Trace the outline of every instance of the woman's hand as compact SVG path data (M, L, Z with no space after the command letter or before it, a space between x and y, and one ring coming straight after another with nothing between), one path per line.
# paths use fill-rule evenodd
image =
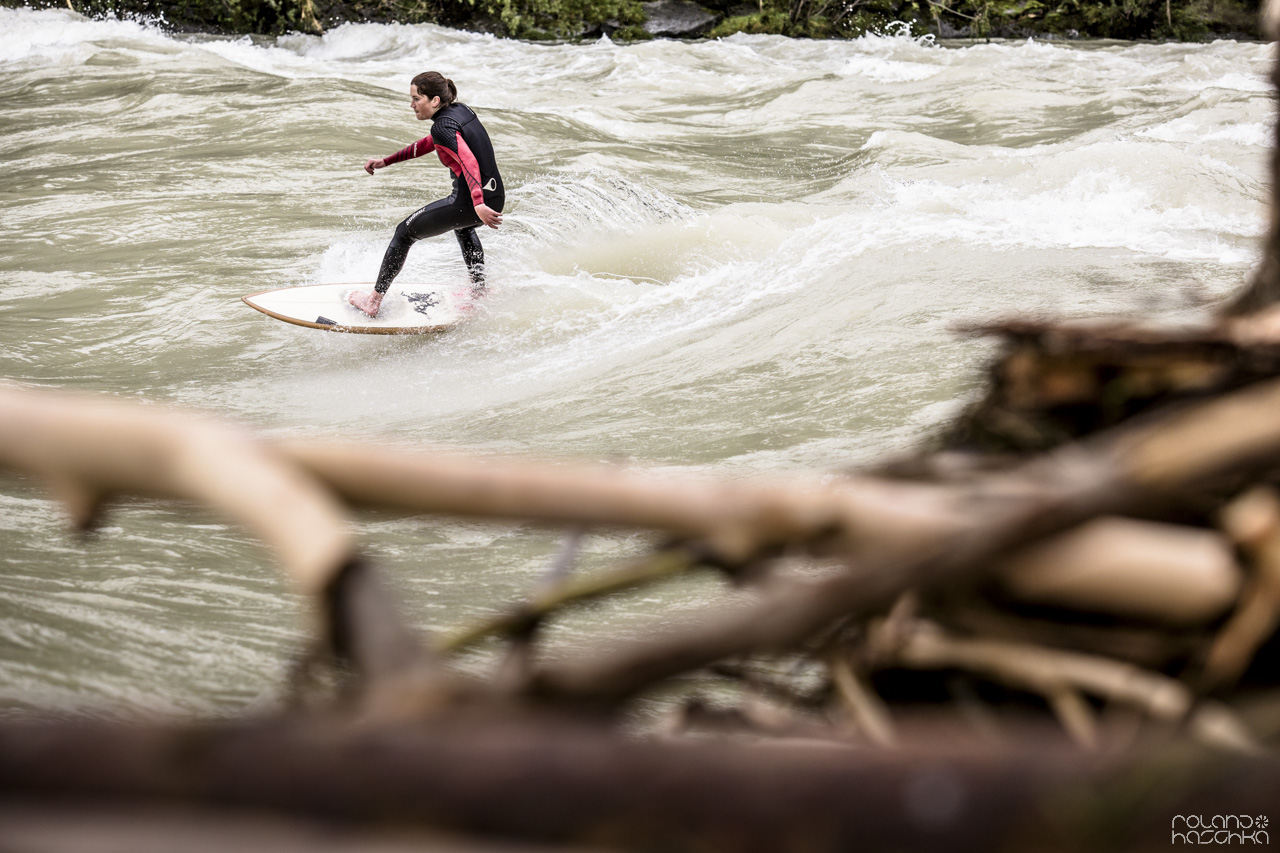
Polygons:
M385 168L387 164L384 159L376 158L367 161L364 167L365 170L368 174L373 175L375 170L378 169Z
M502 221L502 214L496 211L484 204L481 204L474 207L476 213L481 222L491 228L497 229Z

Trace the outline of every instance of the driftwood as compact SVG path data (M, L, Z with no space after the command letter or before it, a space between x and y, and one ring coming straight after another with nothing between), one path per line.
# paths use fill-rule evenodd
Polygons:
M264 458L303 494L377 508L563 523L653 528L674 537L660 551L613 574L578 581L557 568L558 581L499 617L435 644L442 654L487 635L527 642L539 620L574 602L705 565L759 585L759 604L589 659L526 666L487 685L457 676L403 635L391 604L354 555L313 592L329 619L327 646L346 653L368 679L363 701L314 715L213 730L91 729L54 723L0 730L0 796L97 802L105 796L143 810L161 806L266 808L309 820L319 815L538 841L692 849L710 841L737 849L845 849L853 838L968 849L1016 847L1036 797L1107 784L1081 757L1047 766L1041 746L996 761L973 751L954 760L970 805L941 841L899 804L890 821L873 793L925 767L917 751L874 762L852 745L924 749L935 763L957 743L919 726L879 692L875 679L891 670L953 671L1043 697L1050 718L1086 753L1109 749L1118 737L1092 702L1133 707L1151 720L1158 740L1177 732L1222 752L1255 753L1261 746L1246 724L1222 705L1200 701L1195 683L1096 654L952 633L921 614L949 621L948 590L973 595L989 580L1011 584L1037 562L1059 572L1063 546L1048 537L1116 512L1172 519L1203 511L1202 482L1231 494L1280 459L1280 430L1264 417L1280 400L1280 381L1270 381L1153 417L996 472L931 483L870 475L733 485L665 479L637 471L558 464L493 465L389 448L223 440L221 429L169 412L161 426L111 439L155 445L158 430L180 448L209 436L251 459ZM727 659L796 648L824 663L836 703L812 724L776 724L744 704L729 727L805 739L762 750L732 742L708 748L637 743L565 711L587 708L614 713L630 698L668 679ZM1246 586L1214 576L1199 592L1238 600L1237 609L1213 642L1201 682L1220 684L1239 675L1274 617L1269 576L1255 572ZM239 495L118 475L46 449L5 455L7 464L74 484L81 475L102 495L123 491L236 501ZM1225 507L1224 531L1265 562L1280 516L1274 496L1256 491ZM4 416L28 425L27 406L42 414L68 402L43 392L7 388ZM811 580L768 571L778 556L807 555L828 560L827 576ZM285 768L270 782L232 772L241 756ZM383 742L423 762L420 775L402 773ZM514 801L532 784L541 792L535 820ZM1165 601L1167 622L1187 618L1187 601L1178 594ZM1127 570L1122 559L1093 595L1124 595L1113 575ZM1215 802L1211 792L1188 785L1180 802ZM1021 743L1029 736L1020 723L989 723ZM1212 532L1179 532L1171 541L1217 542ZM1161 597L1144 588L1139 606L1160 614ZM1015 791L1024 808L997 810L993 803ZM1038 826L1059 844L1074 844L1060 826ZM1160 758L1130 751L1117 769ZM223 508L234 518L246 518L248 502ZM583 811L584 785L602 805ZM1080 825L1091 827L1101 812L1087 809ZM688 779L675 793L660 779ZM1134 522L1121 522L1121 537L1134 535ZM1161 532L1144 522L1138 538ZM663 792L648 801L636 787ZM779 773L793 785L767 785Z
M1224 512L1226 529L1251 555L1256 570L1249 586L1239 598L1236 611L1222 629L1209 651L1204 669L1203 684L1210 687L1229 685L1237 681L1259 648L1275 631L1280 621L1280 499L1271 487L1259 487L1228 506Z
M919 492L914 484L882 484L881 503L845 529L853 569L822 581L785 583L758 606L707 625L705 620L669 637L612 653L601 661L548 667L535 678L534 690L540 694L615 702L658 680L732 655L791 647L838 619L864 618L885 610L906 590L929 591L950 583L974 583L990 572L1000 556L1021 545L1102 514L1181 510L1179 495L1201 478L1230 483L1257 466L1280 459L1280 426L1265 415L1280 403L1280 383L1272 380L1154 422L1134 426L1029 463L1002 476L955 489L945 500L934 490Z
M1075 846L1075 830L1038 822L1036 799L1110 784L1083 756L1106 754L1119 777L1165 760L1165 743L1194 742L1221 755L1254 755L1280 732L1225 691L1269 686L1248 673L1276 629L1280 501L1267 484L1280 462L1280 379L1269 378L1155 402L1117 426L1038 454L1015 453L975 463L944 454L876 472L730 483L563 462L503 462L398 448L298 441L268 442L200 417L11 387L0 390L0 464L43 477L84 524L115 494L132 493L207 502L274 545L286 572L324 615L318 645L352 664L358 689L260 723L228 728L87 730L61 723L0 728L0 802L95 804L106 797L142 814L154 808L267 809L305 821L317 816L542 843L692 849L710 842L735 849L845 849L853 838L911 847L925 837L901 802L903 779L953 753L962 787L971 806L928 845L961 849L1017 848L1028 824L1051 840L1038 846ZM569 527L570 539L554 571L531 584L530 598L475 626L441 626L427 644L413 638L372 566L360 558L346 530L345 514L362 508L536 521ZM534 653L538 625L566 607L702 567L757 588L756 603L582 658L542 662ZM603 723L627 714L631 698L716 666L740 686L742 701L728 708L690 696L667 738L687 729L782 739L768 749L730 742L700 747L621 736ZM576 579L567 568L582 532L604 527L654 530L666 537L655 552L609 573ZM492 636L512 642L508 663L488 682L459 674L447 665L451 652ZM817 691L722 664L765 659L785 651L809 658L823 671ZM1216 808L1223 787L1182 784L1176 808ZM952 699L923 701L895 672L940 680ZM992 689L1006 689L1016 708L1035 696L1043 710L1035 727L1006 712ZM248 755L285 767L273 782L232 771ZM1271 347L1260 324L1235 346L1241 357ZM1079 813L1080 831L1094 834L1107 809L1099 800ZM416 757L433 781L397 768L394 749ZM821 560L818 577L785 570L795 560ZM877 790L899 790L893 820ZM520 804L531 788L540 792L535 816ZM1071 613L1120 621L1073 625ZM1269 759L1235 773L1274 773ZM984 755L992 742L1005 743L1003 759ZM326 531L304 543L291 530ZM794 785L766 785L780 773Z
M110 807L102 838L126 849L179 849L201 827L231 821L239 849L400 849L400 843L454 849L846 850L851 849L1165 849L1172 829L1266 831L1280 769L1271 751L1280 741L1280 417L1280 196L1260 266L1249 286L1205 326L1162 329L1128 322L1002 321L969 331L1003 338L984 396L919 452L870 470L729 481L562 461L510 460L320 439L261 440L238 427L186 412L0 385L0 469L38 477L86 527L120 494L207 504L267 544L318 615L314 648L298 664L290 704L249 720L164 726L41 720L0 722L0 848L76 850L86 839L60 830ZM473 625L436 625L420 638L348 531L349 515L368 510L527 521L566 529L562 554L526 595ZM540 656L541 625L569 609L692 571L715 572L754 591L746 603L569 659ZM608 571L578 578L572 568L581 538L601 529L652 531L654 548ZM457 652L494 651L491 677L452 664ZM1280 22L1280 0L1271 1L1267 20ZM326 836L336 824L350 844Z
M1101 516L1070 531L1021 550L1003 561L998 573L1003 587L1019 601L1052 606L1063 606L1100 614L1189 625L1202 624L1222 615L1238 598L1243 579L1227 537L1213 530Z
M60 808L74 818L86 803L110 801L117 813L186 805L235 816L266 812L312 821L325 835L399 827L429 827L481 837L576 845L573 849L728 850L742 851L888 849L959 851L1118 849L1165 849L1178 816L1268 815L1280 777L1280 766L1269 760L1196 753L1169 754L1137 769L1130 761L1087 756L1062 742L1039 742L1036 750L960 748L939 732L910 749L876 750L807 742L747 743L727 741L627 740L585 725L498 718L343 732L322 720L145 730L114 725L8 726L0 734L0 797L21 796ZM1144 806L1116 815L1115 809L1131 801Z
M91 527L107 498L123 493L182 499L213 507L242 525L275 550L289 578L301 592L318 593L356 552L340 506L294 467L283 463L244 431L224 423L188 414L157 412L152 408L84 396L40 393L0 385L0 467L38 475L63 502L76 526Z

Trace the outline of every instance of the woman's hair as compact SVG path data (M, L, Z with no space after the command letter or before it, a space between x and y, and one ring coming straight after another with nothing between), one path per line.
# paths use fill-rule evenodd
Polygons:
M419 94L427 98L440 97L442 106L448 106L457 100L457 90L454 82L435 71L429 71L417 75L412 80L412 85L416 87Z

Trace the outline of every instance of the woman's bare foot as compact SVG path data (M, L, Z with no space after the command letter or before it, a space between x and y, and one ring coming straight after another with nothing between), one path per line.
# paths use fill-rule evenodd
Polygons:
M375 290L367 295L362 294L358 292L354 292L349 295L348 300L351 304L366 314L371 317L376 317L380 307L381 302L383 298L383 294Z

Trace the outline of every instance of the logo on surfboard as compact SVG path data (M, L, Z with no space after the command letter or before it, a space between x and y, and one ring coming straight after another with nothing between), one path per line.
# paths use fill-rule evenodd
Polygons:
M434 293L405 293L406 297L413 307L415 312L426 315L433 307L438 307L440 303L438 295Z

